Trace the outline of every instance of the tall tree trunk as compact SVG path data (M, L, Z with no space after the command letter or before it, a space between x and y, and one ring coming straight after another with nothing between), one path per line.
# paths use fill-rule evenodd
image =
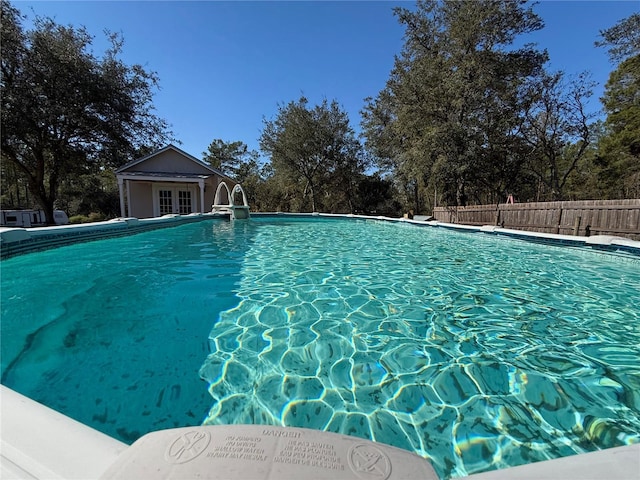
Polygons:
M46 196L42 196L36 192L32 191L31 193L35 198L38 204L43 211L45 215L46 223L48 225L55 225L54 212L54 201Z
M311 194L312 206L312 212L316 212L316 194L314 186L314 185L310 180L309 185L310 190Z
M55 225L54 214L54 197L46 194L46 190L44 185L40 185L36 183L29 181L29 190L42 210L44 211L47 225Z

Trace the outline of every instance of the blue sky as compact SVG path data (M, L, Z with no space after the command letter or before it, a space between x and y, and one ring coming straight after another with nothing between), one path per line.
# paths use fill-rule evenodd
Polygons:
M157 114L167 120L184 150L199 158L213 140L242 141L258 151L258 140L263 127L263 118L274 119L279 105L297 99L303 94L315 105L325 98L338 101L348 114L355 131L360 132L360 113L366 97L376 95L385 85L396 54L401 53L403 30L392 13L393 6L413 7L413 2L361 1L259 1L29 1L13 0L13 4L31 20L35 15L50 16L58 23L85 27L95 37L94 50L98 55L106 45L104 30L121 32L125 41L122 59L128 64L138 63L159 74L160 88L153 99ZM600 109L599 99L612 68L604 49L593 47L600 31L640 10L638 0L567 1L542 0L533 9L545 20L545 29L521 39L547 49L550 56L550 68L573 74L589 71L597 85L589 107L593 112Z

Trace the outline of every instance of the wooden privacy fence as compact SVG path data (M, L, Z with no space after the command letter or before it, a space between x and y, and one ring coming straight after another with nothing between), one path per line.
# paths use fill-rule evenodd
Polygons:
M472 225L499 225L505 228L570 235L613 235L626 237L635 240L640 240L640 199L617 200L569 201L467 206L465 207L435 207L433 214L435 219L442 222Z

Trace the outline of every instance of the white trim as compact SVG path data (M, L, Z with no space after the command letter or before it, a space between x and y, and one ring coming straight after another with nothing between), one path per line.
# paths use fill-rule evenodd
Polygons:
M202 179L197 183L199 184L200 194L200 213L205 213L204 206L205 188L205 184L204 179Z
M233 199L231 195L231 191L223 180L218 185L216 191L214 199L213 207L228 207L233 205ZM228 204L224 204L220 203L221 201L220 195L223 187L226 189L228 201Z
M131 203L130 182L128 179L125 182L126 186L126 190L127 198L126 207L127 207L125 216L130 216L132 208Z
M176 176L172 176L144 175L140 175L121 173L123 174L117 174L117 178L120 179L135 181L167 182L192 183L198 183L201 181L205 181L203 180L212 176L210 175L198 175L197 177L193 177L179 176L179 174Z
M231 200L232 204L235 204L234 197L237 192L240 192L242 195L243 206L247 207L249 206L247 198L245 193L241 185L240 184L236 184L233 188L232 192L231 193Z
M124 192L123 185L123 179L119 177L117 179L119 191L120 211L121 217L126 217L125 208Z

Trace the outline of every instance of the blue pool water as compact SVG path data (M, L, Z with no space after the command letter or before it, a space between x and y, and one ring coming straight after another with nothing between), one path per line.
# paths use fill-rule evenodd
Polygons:
M640 442L640 264L637 259L605 254L586 249L533 244L516 240L387 222L285 217L236 222L210 221L116 239L87 243L12 258L2 262L2 383L112 436L130 442L151 430L198 424L256 423L308 427L373 439L427 456L443 478Z

